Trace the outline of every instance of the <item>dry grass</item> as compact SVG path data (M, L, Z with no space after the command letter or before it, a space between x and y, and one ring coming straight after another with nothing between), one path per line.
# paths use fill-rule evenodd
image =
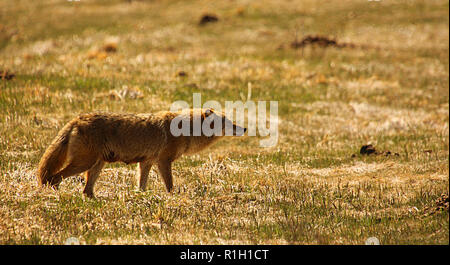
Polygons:
M361 244L369 237L377 236L383 244L449 244L449 212L443 211L428 215L424 213L449 186L449 66L448 1L295 1L139 1L27 1L5 0L0 2L0 71L16 74L11 80L0 80L0 244L60 244L73 235L86 244ZM175 164L175 193L167 194L161 181L153 171L147 192L135 191L135 167L112 163L104 170L96 187L97 200L86 199L81 194L83 178L71 178L64 181L59 191L37 189L36 166L43 152L59 129L77 113L98 110L121 112L148 112L168 109L171 102L181 99L191 102L193 92L201 92L203 100L241 100L251 82L252 100L279 100L280 138L276 148L259 148L259 138L228 139L197 155L183 158ZM307 35L324 35L355 46L343 48L329 47L289 48L297 35L298 40ZM377 149L395 151L399 156L352 156L363 145L371 142ZM217 14L219 21L198 26L201 16L207 13Z

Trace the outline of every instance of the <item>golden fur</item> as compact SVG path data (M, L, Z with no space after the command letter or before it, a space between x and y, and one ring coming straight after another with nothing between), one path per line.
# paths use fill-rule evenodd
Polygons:
M140 189L145 190L150 169L155 163L169 193L173 188L173 180L171 168L171 163L184 154L191 154L202 150L218 140L222 136L173 136L170 131L170 122L182 112L159 112L154 114L129 114L95 113L79 115L64 126L42 156L39 166L38 180L40 185L49 185L56 188L63 179L86 171L86 183L83 193L90 197L94 197L94 185L105 163L119 161L127 163L139 163L140 176L139 183ZM230 121L221 113L217 113L210 109L197 111L189 110L187 117L191 123L198 114L202 122L209 115L214 114L220 116L223 121ZM242 128L233 123L233 129Z

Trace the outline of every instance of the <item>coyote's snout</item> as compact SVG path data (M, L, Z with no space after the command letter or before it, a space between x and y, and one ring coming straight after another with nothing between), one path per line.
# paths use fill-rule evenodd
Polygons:
M156 165L168 191L173 189L173 180L171 168L171 163L184 154L190 154L200 151L220 139L225 133L206 134L202 131L198 134L184 134L176 136L172 133L173 121L181 117L181 123L186 122L189 126L191 133L195 127L195 122L200 121L201 125L208 120L207 127L214 130L217 125L224 133L226 128L232 128L234 135L243 135L246 129L234 124L222 114L211 109L201 109L184 112L161 112L153 114L122 114L102 113L82 114L72 120L63 127L46 151L40 161L38 178L40 185L49 185L56 188L63 179L86 171L86 184L83 192L90 197L94 197L94 185L105 163L119 161L127 163L139 163L140 176L139 181L140 189L145 190L149 172L152 166ZM209 122L213 119L220 122Z

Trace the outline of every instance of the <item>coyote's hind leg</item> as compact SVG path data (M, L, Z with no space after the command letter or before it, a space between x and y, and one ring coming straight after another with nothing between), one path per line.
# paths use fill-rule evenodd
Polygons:
M94 198L94 187L95 183L98 178L103 167L105 163L104 161L99 160L87 171L86 176L86 184L83 193L87 196L91 198Z
M139 169L140 173L139 180L139 188L141 191L145 191L146 189L148 178L149 172L152 166L152 162L150 161L139 162Z
M51 178L51 182L50 184L53 188L57 189L59 185L63 179L83 172L88 170L95 164L96 160L87 160L87 163L86 161L80 162L82 161L74 161L70 162L67 166L57 173Z

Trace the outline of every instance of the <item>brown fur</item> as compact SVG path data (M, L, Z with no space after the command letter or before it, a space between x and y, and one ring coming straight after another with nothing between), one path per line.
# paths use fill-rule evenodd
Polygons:
M63 127L46 151L40 160L38 179L40 185L49 185L56 188L63 179L86 171L86 183L83 193L90 197L94 197L94 185L105 163L119 161L127 163L139 163L140 176L139 183L140 190L145 190L149 172L152 165L156 165L168 191L173 190L173 180L171 168L171 163L184 154L191 154L202 150L218 140L222 136L183 136L175 137L170 132L170 123L181 112L160 112L155 114L123 114L101 113L82 114L75 118ZM196 111L191 110L189 115L191 122L196 115L201 115L201 121L214 111L209 109ZM218 114L223 120L227 118L222 114ZM233 129L239 126L233 124Z

